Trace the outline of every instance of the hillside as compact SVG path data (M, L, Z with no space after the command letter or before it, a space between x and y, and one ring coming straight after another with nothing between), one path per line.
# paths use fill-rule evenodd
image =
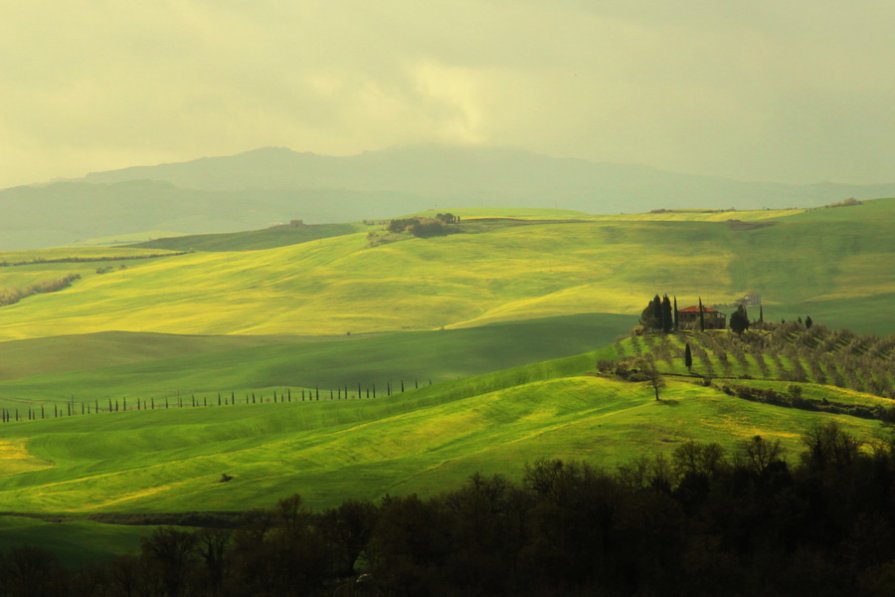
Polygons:
M285 388L320 387L326 389L361 384L384 391L389 383L398 389L403 378L408 386L443 382L553 358L573 355L611 342L631 327L631 317L592 314L515 322L455 330L324 337L266 336L196 336L114 332L43 338L0 343L0 407L21 408L45 403L52 412L54 402L63 407L70 400L91 402L132 397L163 399L192 394L215 401L217 393L271 393Z
M5 424L6 469L0 480L0 510L45 512L140 511L222 510L268 504L272 496L300 492L312 506L334 504L348 497L374 498L385 494L432 493L457 484L473 472L519 474L524 463L542 456L587 460L609 466L629 461L636 456L669 450L687 440L715 441L728 447L759 432L795 451L801 434L817 422L835 420L850 433L865 439L886 436L882 424L874 420L781 407L732 398L717 389L673 380L657 402L649 385L593 376L594 360L615 354L611 349L504 371L373 399L299 401L258 404L176 408L85 415ZM218 482L224 472L234 478L227 484Z
M309 225L297 222L290 224L280 225L260 230L229 233L194 235L184 235L175 237L161 238L136 244L135 247L187 251L236 251L266 249L297 244L356 232L364 227L347 224L335 224Z
M0 309L0 340L118 330L186 334L317 335L471 327L493 322L585 313L640 314L643 298L662 288L689 302L700 296L711 303L727 303L751 290L762 294L768 319L790 319L811 314L819 323L881 333L895 330L895 316L888 306L895 291L889 267L895 248L890 222L895 214L895 200L880 200L853 207L805 212L757 221L728 217L727 221L676 220L652 218L502 220L464 223L465 233L425 239L402 236L372 247L364 231L266 250L192 253L155 260L134 260L127 269L103 276L87 276L64 291L39 295ZM7 286L8 275L38 275L46 266L40 264L0 269L0 286Z
M596 163L573 159L561 159L507 149L416 146L338 157L298 153L282 148L265 148L234 155L90 174L84 179L0 190L0 207L5 215L0 224L0 250L47 247L118 235L149 235L150 230L166 230L182 233L219 233L266 227L299 218L310 224L337 223L383 218L448 206L460 208L503 207L553 207L595 213L641 212L662 208L722 208L756 209L819 205L849 197L869 198L895 195L895 185L862 186L834 184L794 185L738 181L666 172L643 166Z

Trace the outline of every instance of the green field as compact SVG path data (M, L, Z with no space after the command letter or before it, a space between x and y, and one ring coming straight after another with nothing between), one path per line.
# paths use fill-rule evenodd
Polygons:
M490 231L402 241L371 247L362 232L266 250L196 253L141 263L111 275L87 277L63 292L37 296L0 310L0 338L11 339L117 330L187 334L283 334L316 335L469 327L494 322L583 313L638 314L644 298L660 290L675 294L684 302L701 296L710 303L726 303L751 290L762 293L768 318L789 318L810 312L820 322L867 331L895 331L895 313L877 308L895 295L888 264L895 250L889 222L895 214L895 200L885 200L854 207L806 212L759 222L641 221L536 222L525 225L496 225Z
M195 336L123 333L119 332L34 339L0 343L0 405L12 408L38 403L118 399L126 396L131 399L196 394L216 400L217 393L265 391L318 386L325 390L345 385L386 388L388 382L398 387L402 378L411 386L415 381L436 383L538 361L576 354L611 342L632 327L633 318L615 315L581 315L501 324L457 330L324 337L254 336Z
M365 230L366 226L347 224L302 225L283 225L261 230L232 233L193 235L179 235L175 237L157 239L140 243L133 246L151 249L164 249L178 251L238 251L266 249L303 243Z
M748 292L760 292L768 321L811 315L820 324L882 334L895 331L895 285L889 264L895 255L895 199L836 209L741 212L682 211L601 217L557 210L462 210L461 234L425 239L395 234L388 243L370 246L367 226L285 227L242 233L161 239L146 247L89 247L0 255L0 261L26 264L0 267L0 289L17 289L77 272L81 277L71 287L0 307L0 405L23 419L0 425L0 511L73 515L62 523L19 517L0 517L0 546L33 537L69 558L90 559L133 548L147 529L101 525L78 517L86 514L234 510L269 505L275 498L299 491L313 508L332 505L350 497L375 499L387 494L438 493L477 471L518 476L526 463L543 456L586 460L609 468L640 456L672 450L686 440L715 441L729 448L756 434L779 439L792 455L800 449L800 434L818 423L834 420L863 440L887 439L890 430L878 420L751 402L693 382L682 362L683 337L615 341L630 330L649 298L657 292L675 294L683 307L700 296L709 304L728 303ZM785 392L797 368L788 355L722 358L709 350L693 371ZM659 402L648 385L595 375L596 360L654 353L670 381ZM806 363L805 398L868 407L887 406L888 398L823 384ZM80 415L81 406L126 400L128 412ZM349 386L352 399L329 401L329 390ZM76 547L96 533L96 548L78 555ZM136 400L157 399L157 409L135 411ZM321 399L300 401L301 392L320 387ZM209 407L174 407L178 395L190 405L193 397ZM271 404L273 392L292 394L292 402ZM63 412L71 402L76 416L50 417L49 412ZM232 391L238 404L217 406L219 392L226 402ZM364 392L375 385L378 398L367 400ZM253 392L261 404L244 404Z
M162 410L77 416L45 421L10 423L3 427L6 473L0 481L0 511L50 512L228 510L267 505L275 497L299 491L313 507L332 505L348 497L375 499L387 493L434 493L457 484L475 471L518 475L525 463L544 456L588 460L608 467L650 453L671 449L685 440L716 441L728 447L757 433L779 439L792 451L798 448L800 434L818 421L838 420L848 431L866 440L887 434L880 422L776 407L739 400L692 383L672 381L658 403L646 384L610 380L587 374L599 353L587 354L441 384L377 400L319 401ZM218 482L223 472L235 477L228 483Z

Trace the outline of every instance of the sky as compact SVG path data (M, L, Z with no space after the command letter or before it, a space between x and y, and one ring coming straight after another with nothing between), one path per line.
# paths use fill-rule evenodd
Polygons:
M407 144L437 143L510 147L556 156L649 165L669 170L750 180L866 183L895 181L895 35L895 4L889 0L845 2L826 0L477 0L154 0L0 0L0 187L78 176L92 171L229 154L264 146L286 146L298 151L343 155Z

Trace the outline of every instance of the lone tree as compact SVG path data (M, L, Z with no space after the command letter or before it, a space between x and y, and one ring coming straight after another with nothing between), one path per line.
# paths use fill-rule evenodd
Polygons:
M735 312L730 316L730 327L736 334L742 334L750 325L746 309L744 305L740 304Z
M687 367L688 371L692 373L692 368L693 362L691 348L688 342L685 345L685 352L684 356L685 366Z
M813 325L813 321L810 315L806 317L805 321L805 325L806 329L810 329Z
M664 378L658 370L655 363L652 359L641 359L639 363L638 363L644 375L652 388L654 389L656 402L660 400L660 389L666 387L666 384Z

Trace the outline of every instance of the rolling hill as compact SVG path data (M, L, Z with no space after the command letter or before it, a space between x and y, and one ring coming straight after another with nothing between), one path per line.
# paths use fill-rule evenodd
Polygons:
M895 248L891 228L895 200L880 200L852 207L801 212L784 211L768 219L768 212L726 214L727 221L706 221L699 212L690 219L669 219L680 214L587 219L546 217L532 220L464 219L465 233L425 239L402 236L372 246L365 231L264 250L196 253L129 261L127 269L103 275L88 274L65 291L38 295L0 309L0 339L17 339L118 330L183 334L328 335L470 327L496 322L586 313L639 314L645 298L659 291L677 294L683 303L701 296L710 303L728 303L749 291L762 293L767 318L789 319L810 314L820 323L879 333L895 330L895 316L887 307L895 291L888 266ZM0 268L0 286L13 276L42 276L48 263ZM48 264L57 270L69 264Z
M688 440L715 441L728 448L758 433L780 441L792 454L799 450L801 434L821 422L834 421L862 440L886 440L890 427L865 413L888 409L889 399L869 392L874 381L892 383L891 375L868 375L835 388L837 368L824 361L812 369L809 356L722 353L711 335L699 340L696 373L716 378L710 387L689 376L681 360L682 340L615 339L630 329L654 292L676 293L683 304L701 295L709 304L728 303L747 292L761 292L769 321L809 314L819 323L881 333L895 331L889 264L895 247L890 232L895 199L842 208L744 211L687 210L600 216L561 210L461 208L461 233L426 239L382 232L380 225L302 226L166 239L142 247L69 248L0 254L0 288L19 288L72 273L81 276L69 287L0 307L0 407L20 418L0 425L0 511L71 517L61 523L0 516L0 546L38 535L76 562L132 549L146 529L107 527L79 518L89 514L234 510L268 505L274 497L299 492L316 508L352 497L375 499L386 494L438 493L477 471L518 476L524 464L542 456L587 460L610 468L645 454L668 452ZM648 384L596 374L596 362L653 353L670 381L658 402ZM746 389L788 396L794 383L813 410L744 399ZM81 552L71 547L92 532L103 540Z
M589 460L610 467L638 456L668 450L687 440L714 441L729 447L758 433L781 441L789 450L798 448L800 434L818 422L834 420L862 439L883 438L887 432L879 421L774 406L732 398L717 389L673 380L657 402L649 385L596 377L592 373L594 360L615 354L613 348L577 356L426 387L406 393L372 399L302 401L106 413L6 424L4 428L5 473L0 478L0 510L40 512L168 512L188 510L229 510L268 504L272 496L299 492L314 506L332 505L348 497L373 499L384 494L431 493L456 485L473 472L519 474L524 464L542 456ZM234 477L230 483L219 483L222 472Z

